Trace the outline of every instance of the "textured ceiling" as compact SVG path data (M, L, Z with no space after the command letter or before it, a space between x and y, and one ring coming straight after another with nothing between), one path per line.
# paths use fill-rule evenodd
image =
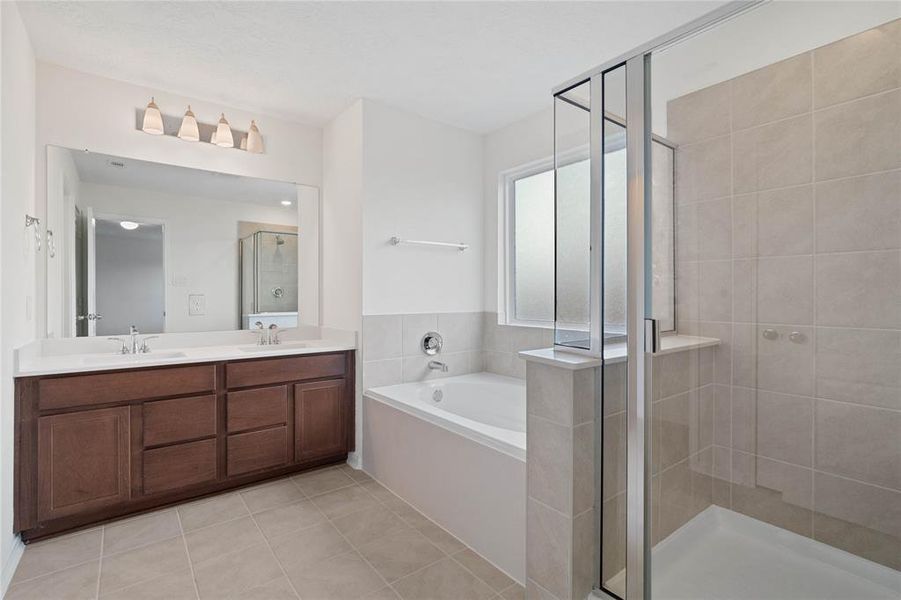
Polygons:
M312 124L324 124L359 97L375 99L450 124L480 132L492 131L549 105L549 90L556 84L723 4L704 1L654 2L335 2L23 2L19 5L38 58L70 68Z

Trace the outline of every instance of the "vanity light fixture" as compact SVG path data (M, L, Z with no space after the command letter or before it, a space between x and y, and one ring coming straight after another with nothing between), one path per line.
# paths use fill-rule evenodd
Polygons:
M207 136L202 141L224 148L236 148L252 153L265 153L263 138L255 120L251 120L249 131L233 130L224 114L220 112L220 117L216 123L200 123L189 104L184 112L177 133L173 131L174 126L167 132L165 128L165 118L162 114L160 109L152 96L151 100L143 110L137 108L137 117L134 128L153 135L166 135L193 142L201 141L201 136ZM174 120L175 116L169 116L169 120Z
M263 141L259 129L254 120L252 120L247 134L246 151L253 153L263 153Z
M196 118L189 104L187 110L185 113L177 135L181 139L194 142L199 141L199 130Z
M147 106L144 113L142 128L143 132L153 135L162 135L164 132L162 116L158 106L156 104L152 96L150 103Z
M222 113L219 120L215 133L211 142L221 147L234 147L234 139L228 122L225 118L224 113Z
M137 229L139 227L139 223L132 221L125 220L120 222L120 226L124 229L130 231Z

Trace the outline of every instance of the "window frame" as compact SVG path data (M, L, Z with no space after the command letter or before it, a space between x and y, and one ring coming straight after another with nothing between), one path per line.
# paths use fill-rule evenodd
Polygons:
M516 304L514 275L515 271L515 184L518 180L553 171L558 168L590 159L588 144L571 149L558 155L558 160L556 164L553 155L526 163L500 173L499 178L499 232L502 237L498 244L500 256L498 266L503 275L503 280L499 275L498 280L504 284L498 294L499 306L499 323L510 326L531 327L547 329L555 329L555 319L541 320L517 319L515 309Z

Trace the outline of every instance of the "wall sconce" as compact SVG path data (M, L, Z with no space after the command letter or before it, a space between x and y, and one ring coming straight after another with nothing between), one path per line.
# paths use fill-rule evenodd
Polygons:
M198 125L194 114L189 104L187 110L185 113L177 135L180 139L195 142L200 140Z
M145 109L136 109L136 129L154 135L168 135L192 142L201 141L225 148L234 148L253 153L264 153L263 139L255 120L251 121L248 132L232 129L224 114L220 112L220 117L216 124L199 122L189 105L181 120L176 134L177 117L162 114L153 97ZM235 139L241 140L236 144Z
M162 135L164 132L162 116L160 111L154 100L153 96L150 102L145 109L142 127L142 130L146 133L153 135Z
M246 139L246 151L253 153L263 153L263 141L259 130L254 120L252 120Z
M213 141L217 146L230 148L234 146L234 141L231 129L228 122L225 118L223 113L222 113L218 122L217 128L215 132L215 140Z

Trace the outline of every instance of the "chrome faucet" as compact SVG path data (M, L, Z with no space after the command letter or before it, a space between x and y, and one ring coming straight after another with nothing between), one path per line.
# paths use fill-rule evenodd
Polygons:
M448 372L449 369L446 363L440 361L434 360L430 360L427 367L431 370L439 370L442 372Z
M135 354L138 352L137 337L140 334L135 325L130 325L129 331L130 341L130 353Z
M279 339L279 327L274 323L270 324L267 329L261 321L254 322L254 328L258 336L257 345L276 345L281 343Z
M145 353L149 353L151 350L146 340L158 338L158 335L147 336L140 340L140 347L138 337L140 334L135 325L130 325L127 339L123 337L109 337L108 340L115 341L121 344L120 348L118 353L125 355L130 354Z

